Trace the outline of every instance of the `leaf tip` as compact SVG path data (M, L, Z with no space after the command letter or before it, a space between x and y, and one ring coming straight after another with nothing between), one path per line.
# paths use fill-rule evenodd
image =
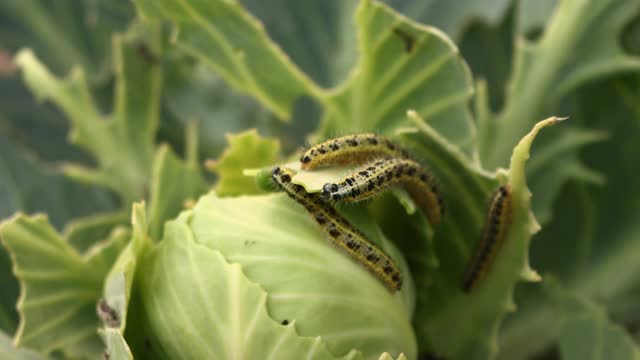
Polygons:
M521 274L521 279L528 282L540 282L542 281L542 277L534 270L527 265L523 270Z

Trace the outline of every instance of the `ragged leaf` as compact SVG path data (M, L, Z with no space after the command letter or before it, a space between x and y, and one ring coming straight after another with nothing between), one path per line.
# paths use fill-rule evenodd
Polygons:
M109 328L107 329L102 329L99 331L102 338L106 345L107 349L105 350L105 354L108 354L108 360L132 360L134 359L130 349L121 332L115 329Z
M100 329L100 333L106 346L105 353L109 355L111 359L123 360L127 359L132 360L133 356L129 345L124 337L124 333L127 328L127 322L137 268L141 257L151 246L151 241L148 236L148 226L145 214L145 208L143 204L134 204L132 212L132 239L122 251L111 269L104 282L103 299L101 305L105 307L106 312L103 318L104 327ZM144 335L140 328L136 328L134 333L129 333L129 340L137 345L141 342ZM139 311L137 308L132 311ZM139 325L134 322L134 326Z
M107 81L110 74L108 67L110 50L109 45L111 32L123 29L133 15L132 7L124 0L116 0L105 3L101 2L66 0L51 2L44 0L5 0L0 5L0 32L3 36L1 46L13 50L27 46L33 48L55 73L63 73L69 70L71 66L80 65L88 72L91 84Z
M14 340L16 345L29 347L37 350L44 354L60 351L68 356L77 357L87 356L94 357L102 354L102 345L96 331L99 323L96 313L96 305L101 294L104 278L129 236L127 231L114 231L109 238L93 247L85 256L80 255L49 223L46 217L39 215L29 217L18 213L10 220L0 225L0 233L4 246L8 249L12 259L14 272L20 283L21 293L17 308L20 315L20 324Z
M355 0L328 0L308 2L302 2L295 0L273 0L268 2L257 0L242 0L243 5L263 23L270 37L280 46L296 65L318 84L327 88L335 86L344 80L357 59L356 40L356 34L353 30L353 12L359 1Z
M13 141L10 137L0 134L0 221L18 211L29 212L46 212L54 225L59 228L66 222L75 217L94 213L101 210L109 210L115 207L115 203L110 195L98 188L75 183L50 169L29 151ZM0 282L2 289L0 293L0 329L12 334L18 325L18 319L15 307L18 297L18 283L11 271L11 263L8 255L4 247L0 245ZM89 238L87 246L98 240L103 239Z
M164 239L140 265L141 282L140 287L146 333L148 339L147 354L159 359L182 357L198 358L297 359L307 356L316 359L340 359L329 351L324 340L316 335L311 337L299 335L300 326L294 317L289 317L284 324L278 317L273 318L271 303L267 312L267 300L272 301L271 292L267 295L263 287L246 275L247 267L231 262L218 251L209 246L198 243L190 226L192 214L186 211L176 220L168 223ZM351 351L345 359L358 359L363 358L355 351ZM206 228L223 230L224 224L210 223ZM229 203L237 203L238 199L230 199ZM234 238L238 243L243 244L239 238Z
M29 212L46 212L54 226L61 229L66 222L75 217L111 210L116 206L115 201L104 191L95 187L75 183L65 178L58 172L48 166L37 158L32 152L16 143L8 136L0 133L0 220L8 217L18 211Z
M556 123L556 117L541 122L523 139L513 152L508 178L502 179L510 186L512 197L510 224L495 261L487 275L476 288L467 294L461 292L460 287L465 265L476 242L480 240L487 216L486 209L489 197L497 185L462 158L450 149L426 126L418 127L419 131L404 137L413 147L415 151L423 156L446 185L444 191L449 216L438 228L434 229L437 254L441 265L434 274L429 274L434 278L432 287L418 291L419 297L418 315L415 321L421 339L429 344L430 350L438 354L452 355L456 358L489 358L497 353L497 330L505 314L513 309L512 293L516 283L522 280L533 281L539 279L528 265L529 240L537 225L530 212L530 194L526 186L524 166L528 158L531 142L541 128ZM446 324L466 324L462 327L451 327ZM452 329L450 334L442 329Z
M506 165L509 152L516 142L538 118L559 111L554 108L571 93L590 81L617 73L640 70L640 58L624 52L619 38L640 7L640 2L635 0L625 2L605 0L592 1L568 0L566 1L522 2L516 17L516 44L511 76L503 105L498 114L493 114L489 111L479 111L478 122L479 153L484 166L490 169ZM603 183L604 174L595 172L580 161L579 152L603 139L603 133L584 141L588 129L572 129L573 125L550 136L545 135L540 139L545 152L536 165L537 173L531 172L530 187L533 193L542 194L534 202L536 214L543 225L550 220L551 210L557 195L570 180L577 180L594 183ZM579 116L579 110L566 105L571 101L563 101L562 115ZM529 40L519 31L534 32L539 30L541 34L538 39ZM548 156L552 151L561 150L556 156ZM553 10L551 17L544 17ZM534 159L538 155L534 149ZM542 18L548 19L546 25Z
M454 39L458 39L467 26L473 21L481 21L494 24L502 18L507 10L511 2L510 0L484 0L480 1L476 0L459 1L425 0L394 0L389 3L400 12L418 20L423 23L432 25L444 31Z
M95 215L78 218L72 220L65 225L63 235L67 242L75 248L79 253L84 254L95 244L108 236L114 227L127 224L127 212L110 212L100 213Z
M217 194L221 196L235 196L243 194L257 194L262 192L256 184L253 178L243 174L243 170L248 169L272 165L276 162L280 149L280 145L278 141L274 139L269 139L260 137L256 130L252 129L238 134L228 134L227 138L229 145L219 159L209 165L210 169L214 170L219 178L215 188Z
M115 36L113 41L116 82L114 112L108 116L104 116L96 105L85 78L85 72L76 66L67 79L60 79L51 74L47 68L39 62L30 50L23 50L16 56L16 62L23 72L25 80L33 92L41 99L49 99L58 105L67 115L72 124L71 140L91 153L97 159L98 168L87 168L83 166L70 164L64 167L66 174L80 181L106 186L120 195L123 201L127 203L143 196L154 148L154 138L158 121L161 75L159 64L149 64L136 48L139 41L148 41L147 46L155 52L159 51L160 41L158 30L153 30L146 40L143 35L132 33L129 37Z
M640 58L625 53L618 39L624 27L640 8L640 1L636 0L627 1L605 0L591 1L567 0L558 2L558 6L548 23L542 36L537 42L531 43L522 38L518 40L514 68L505 105L500 115L490 121L482 122L480 126L480 153L484 163L490 168L506 164L509 152L518 137L522 136L532 124L564 95L588 81L618 72L640 70Z
M320 137L325 138L331 135L374 130L381 133L390 134L400 126L406 125L405 113L409 109L414 109L437 130L453 143L469 151L475 137L475 129L466 105L473 93L471 75L456 46L439 30L414 22L383 5L369 0L362 0L356 12L358 37L359 59L351 77L325 100L326 112L321 124Z
M446 211L443 222L433 228L433 240L438 261L435 266L425 266L425 260L413 257L412 269L416 278L418 301L414 322L422 350L454 358L466 358L472 354L477 358L489 358L497 352L497 330L505 314L513 308L512 292L516 283L522 280L534 281L539 277L529 268L528 261L529 240L537 225L530 212L530 195L524 180L524 165L528 157L531 143L540 128L558 122L554 117L538 124L514 151L510 171L498 180L495 175L486 173L423 121L414 111L408 115L417 128L404 130L399 136L403 143L432 170L441 185ZM512 196L512 220L496 261L479 286L468 294L463 292L461 286L465 266L476 244L480 239L486 222L488 201L500 182L510 185ZM428 236L420 235L416 226L416 234L408 238L429 241ZM451 324L466 324L459 327L448 326ZM407 244L401 239L393 239L402 244ZM312 177L314 173L308 172L305 176ZM412 244L411 248L416 249L418 245ZM392 231L389 236L400 233Z
M215 1L203 2L190 0L186 1L168 0L135 0L139 10L143 16L153 18L159 17L170 20L176 25L177 45L187 52L196 57L214 69L239 91L246 92L257 98L274 113L282 118L288 118L293 103L297 97L316 92L315 86L305 75L292 65L287 57L267 36L261 23L242 8L238 1Z
M400 354L397 358L394 359L391 355L385 352L385 353L380 356L378 360L407 360L406 356L404 354Z
M28 360L48 360L48 358L30 349L22 348L18 348L14 345L12 340L9 336L4 333L0 331L0 358L5 359Z
M640 99L640 76L620 76L585 87L578 94L579 111L572 121L579 122L581 126L608 132L606 140L587 149L582 156L586 164L606 176L606 184L602 186L572 184L563 191L551 222L541 231L532 245L532 263L544 273L549 272L561 279L567 288L575 290L581 296L588 299L595 299L607 305L607 309L615 319L629 319L635 317L640 296L637 290L640 286L640 267L636 257L640 250L640 224L637 220L640 209L640 190L635 181L640 170L640 164L635 157L629 155L634 153L640 131L640 119L639 102L627 99ZM518 289L519 309L506 324L501 335L502 343L500 359L509 359L523 354L529 356L542 352L557 340L560 325L541 287Z
M283 194L232 198L218 198L213 195L204 196L194 208L190 224L196 242L220 251L228 261L240 264L249 279L257 283L269 293L269 314L277 321L295 322L296 330L303 336L320 336L334 355L344 356L353 348L362 351L365 359L377 358L382 352L387 351L395 356L404 351L409 359L416 359L416 345L409 320L414 296L411 281L407 277L403 290L392 296L386 287L360 265L330 243L320 227L304 209ZM399 252L391 246L378 229L368 218L365 213L359 212L360 216L351 217L352 221L395 259L405 277L410 275Z

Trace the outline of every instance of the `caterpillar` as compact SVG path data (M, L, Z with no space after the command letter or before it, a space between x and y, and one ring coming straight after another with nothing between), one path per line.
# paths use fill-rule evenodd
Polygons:
M333 208L325 204L320 194L309 194L302 186L292 183L293 170L282 167L275 167L272 171L272 178L276 185L290 197L304 207L327 234L333 243L354 259L360 263L380 280L388 289L392 293L401 288L402 282L400 270L393 260L383 251L371 243L366 236L343 217Z
M470 292L477 286L478 282L484 278L490 268L503 241L509 226L512 214L511 205L511 192L507 184L499 187L492 199L490 205L486 224L482 239L478 244L474 253L468 265L463 279L462 286L463 291Z
M303 153L300 159L302 169L309 170L324 166L360 163L377 158L409 158L408 152L384 137L373 133L365 133L343 136L325 141L310 148Z
M382 160L361 167L337 183L328 183L323 185L322 196L328 200L355 202L369 198L381 191L393 185L402 185L425 215L432 225L438 224L443 216L444 208L444 203L435 180L429 171L414 160L398 158Z

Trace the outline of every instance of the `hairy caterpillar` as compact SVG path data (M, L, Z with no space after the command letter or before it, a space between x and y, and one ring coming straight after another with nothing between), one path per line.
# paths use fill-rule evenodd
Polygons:
M338 201L344 200L353 202L362 200L372 197L377 193L393 185L402 185L425 215L431 224L435 225L440 222L444 209L444 203L440 194L434 178L428 170L414 160L400 158L384 160L379 160L373 163L361 167L337 183L328 183L323 186L322 196L326 199Z
M393 158L397 157L406 158L409 156L408 152L386 138L382 136L370 133L343 136L325 141L310 148L303 153L300 159L302 169L309 170L324 166L360 163L377 158Z
M385 284L392 293L401 288L402 284L400 270L393 260L380 249L367 240L366 236L340 215L331 207L325 204L320 194L308 194L303 187L291 182L294 171L281 167L275 167L272 171L272 179L287 195L305 207L315 220L329 236L331 241L360 263Z
M462 287L463 291L469 292L475 288L480 280L482 280L490 268L503 241L510 223L511 217L511 193L509 187L505 185L499 188L493 197L490 206L487 221L482 239L478 244L474 253L469 263L463 280Z

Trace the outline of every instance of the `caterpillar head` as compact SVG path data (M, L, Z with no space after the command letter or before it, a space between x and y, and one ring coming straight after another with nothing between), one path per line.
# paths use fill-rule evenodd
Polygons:
M327 183L323 185L323 187L322 196L327 199L331 199L333 198L333 194L337 192L339 189L338 185L334 183Z

